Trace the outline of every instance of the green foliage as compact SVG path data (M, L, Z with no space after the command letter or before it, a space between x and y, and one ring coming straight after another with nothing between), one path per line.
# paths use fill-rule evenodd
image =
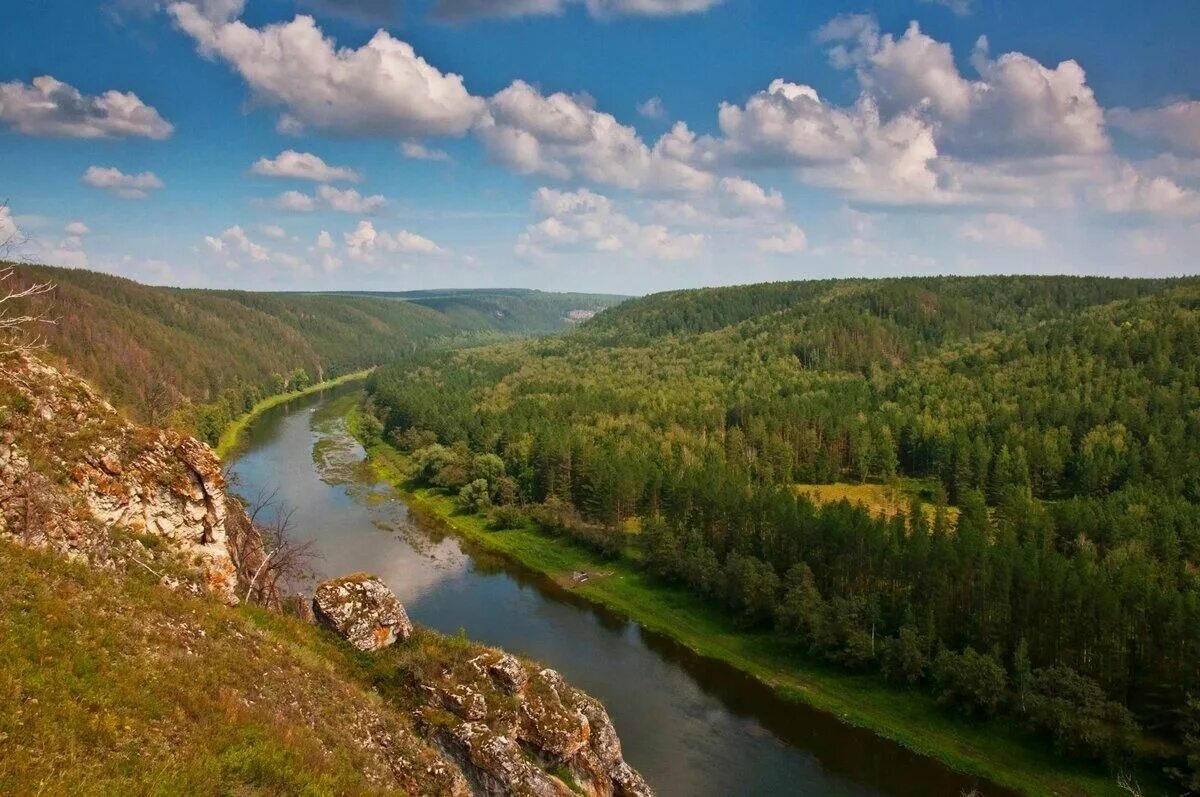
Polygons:
M1200 683L1200 308L1196 281L1019 278L810 282L670 293L624 303L561 337L409 358L376 372L367 385L390 439L462 446L454 492L466 484L471 456L498 456L512 490L491 491L494 503L521 505L540 528L627 561L718 602L749 627L770 627L793 647L855 670L881 669L900 683L922 683L932 650L973 650L943 659L943 691L957 708L983 714L1027 706L1033 670L1059 664L1071 667L1139 717L1169 716ZM911 491L913 511L874 516L849 502L811 503L794 486L868 481ZM1012 664L1013 695L1006 695L1002 662Z
M1108 699L1101 687L1094 681L1065 666L1053 666L1035 671L1030 680L1025 719L1032 730L1049 732L1057 749L1064 753L1114 760L1118 760L1129 755L1138 728L1128 710L1119 703Z
M939 704L965 716L980 716L989 717L997 713L1006 698L1007 677L1003 667L991 654L979 654L970 646L958 654L945 649L940 650L933 663L932 675Z
M477 479L465 485L459 490L457 498L458 504L463 510L471 512L485 512L492 507L488 482L484 479Z
M381 295L258 293L152 287L97 272L16 264L14 282L17 289L42 281L57 285L52 293L29 300L29 312L46 312L58 321L45 330L49 350L98 387L109 400L138 419L161 425L171 420L215 445L228 422L265 398L390 361L398 352L558 331L574 324L566 315L575 310L601 310L622 297L528 291L423 292L419 295Z
M910 626L903 626L896 637L888 639L883 649L882 672L888 680L911 685L919 684L925 678L929 665L929 659L926 649L927 642L921 637L916 629Z

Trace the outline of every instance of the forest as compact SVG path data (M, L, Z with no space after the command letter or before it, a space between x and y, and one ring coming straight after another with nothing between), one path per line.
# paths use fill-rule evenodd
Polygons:
M1135 758L1157 757L1187 789L1200 785L1200 280L989 277L801 282L676 292L624 302L560 336L453 351L416 353L374 373L367 386L377 434L411 456L418 480L456 494L463 511L486 513L495 532L530 522L708 596L751 628L771 628L800 658L882 676L900 689L928 690L947 711L967 717L1008 717L1068 756L1121 766ZM885 485L904 494L907 510L884 515L850 501L817 501L810 490L838 484Z
M570 311L593 312L619 301L621 297L586 294L555 294L532 291L475 291L374 295L245 292L229 290L188 290L147 286L126 279L86 270L16 265L13 280L15 289L49 282L55 289L27 302L30 315L44 315L55 323L40 326L48 352L94 383L115 405L137 419L157 425L174 424L214 444L227 424L263 398L384 363L428 346L454 346L563 330L571 324Z

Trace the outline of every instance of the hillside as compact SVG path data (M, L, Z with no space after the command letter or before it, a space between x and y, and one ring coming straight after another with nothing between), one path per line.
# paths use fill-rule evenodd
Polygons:
M0 621L0 793L321 794L536 794L550 796L650 797L651 791L623 760L619 740L603 705L566 683L558 673L487 647L413 627L396 602L404 627L389 639L368 601L338 598L341 587L371 580L365 573L321 583L335 602L317 605L368 631L374 644L364 646L346 624L327 631L305 620L304 601L288 597L285 537L273 536L227 491L219 462L207 447L179 432L132 425L81 380L21 354L0 361Z
M488 516L494 528L536 526L707 598L749 629L772 629L797 660L877 675L898 689L926 689L955 716L1006 718L1064 756L1121 763L1179 748L1190 698L1200 687L1200 281L1022 277L826 281L678 292L629 301L560 337L413 358L375 373L368 387L386 439L411 455L417 484L455 497L459 506ZM888 512L861 506L851 485L866 483L893 497Z
M543 334L568 328L570 310L599 310L616 298L526 291L430 292L402 301L367 295L257 293L237 291L186 290L146 286L125 279L89 271L18 265L12 283L18 288L36 282L53 282L55 291L26 303L34 314L45 311L58 322L43 329L50 354L96 383L114 404L142 420L161 423L170 418L213 444L228 421L267 395L374 366L437 343L447 345L494 338Z
M464 289L460 290L433 290L398 292L350 292L334 294L375 297L403 301L432 309L452 320L458 328L468 330L489 330L528 335L542 335L562 331L571 324L585 320L601 310L617 305L626 298L607 294L555 293L523 289Z

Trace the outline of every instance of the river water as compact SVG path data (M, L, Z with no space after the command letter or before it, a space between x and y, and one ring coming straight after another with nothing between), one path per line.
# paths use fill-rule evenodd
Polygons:
M846 726L832 717L779 698L756 681L725 665L697 656L671 640L643 630L639 625L582 601L548 580L434 529L423 527L387 485L375 483L362 465L363 451L346 431L336 411L358 387L344 386L271 409L252 425L232 468L238 492L249 497L261 490L278 490L279 501L294 509L294 535L316 544L318 578L365 570L379 575L395 592L416 622L448 634L464 630L470 638L530 657L558 670L571 682L604 702L622 739L626 758L662 796L790 795L956 797L977 784L985 795L1000 794L867 732Z

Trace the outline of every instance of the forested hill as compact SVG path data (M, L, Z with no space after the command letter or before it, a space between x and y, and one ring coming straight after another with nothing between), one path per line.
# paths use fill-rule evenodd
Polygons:
M564 330L565 322L584 321L602 310L624 301L626 297L607 294L569 293L552 293L527 289L462 289L458 290L424 290L400 292L343 292L332 295L351 295L383 298L409 302L432 309L444 315L462 329L493 330L528 335L550 334Z
M506 291L449 294L416 301L400 301L362 295L264 293L178 289L146 286L126 279L90 271L18 265L14 282L16 288L36 282L53 282L55 290L28 306L31 311L47 310L58 322L44 329L50 353L96 384L115 405L146 421L162 423L173 415L191 430L212 441L224 421L267 394L387 362L432 343L477 341L561 330L576 322L569 315L584 316L616 301L617 297L570 296L522 291L516 301Z
M1191 745L1200 786L1200 701L1200 628L1200 281L1014 277L827 281L678 292L631 300L560 336L412 359L375 373L369 385L385 436L412 453L422 480L459 494L464 507L491 512L499 528L527 519L711 597L750 625L772 627L797 653L854 670L876 671L902 688L929 688L948 709L972 716L1008 714L1070 754L1120 761L1137 749L1135 723ZM864 507L833 499L867 495Z

